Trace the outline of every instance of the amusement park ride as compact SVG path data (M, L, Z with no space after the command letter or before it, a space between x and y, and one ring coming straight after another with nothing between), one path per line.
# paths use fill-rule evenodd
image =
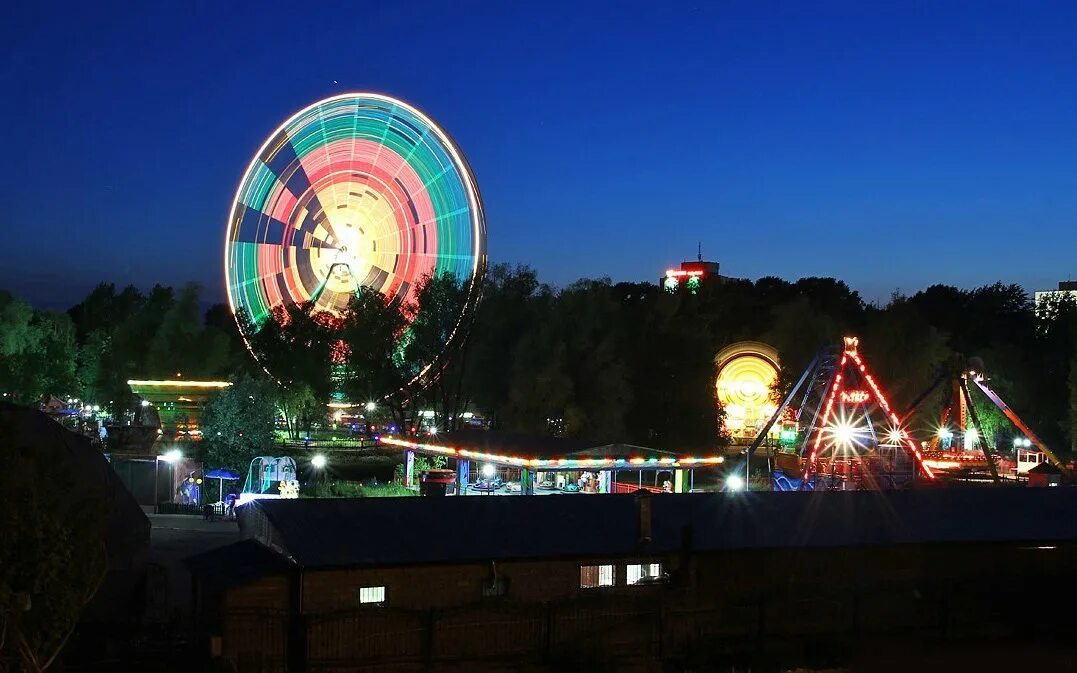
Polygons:
M986 440L987 436L973 402L970 382L984 394L1026 438L1028 446L1033 446L1057 467L1064 470L1065 466L1059 458L1003 400L988 384L985 376L983 363L977 359L967 361L961 356L956 356L954 360L913 403L904 418L910 417L924 400L946 383L949 387L943 402L938 431L931 438L925 459L928 464L943 467L968 465L979 457L990 473L992 481L999 483L1001 479L996 463L1000 456L993 455L989 444ZM966 449L978 449L980 456L971 456L966 452L943 449L941 440L959 438Z
M749 458L757 450L779 419L792 417L794 429L782 432L788 449L775 454L772 470L773 490L830 490L895 488L907 485L918 473L928 480L935 479L934 473L924 462L920 450L903 425L858 350L858 337L845 337L843 346L823 349L812 361L772 415L760 434L747 450Z
M768 437L775 425L781 421L783 449L772 456L771 479L773 490L789 491L808 490L888 489L906 487L917 477L931 483L951 469L971 467L969 452L940 450L940 436L953 437L948 424L953 421L967 448L977 448L994 482L1002 480L972 400L970 383L981 391L1047 459L1064 470L1061 461L1013 410L987 385L982 365L950 367L918 397L905 415L897 415L859 350L859 338L848 336L841 347L828 347L818 353L782 400L745 453L749 459ZM908 423L916 408L945 382L950 382L950 392L944 404L939 432L934 436L924 452L910 434Z
M451 342L467 334L486 266L486 220L476 181L460 149L432 119L405 102L379 94L350 92L320 100L297 112L268 135L241 178L228 219L225 241L225 269L229 303L247 347L250 338L283 305L312 303L318 311L340 317L356 293L370 289L393 301L414 303L424 278L449 275L461 281L466 297L441 350L414 367L406 387L422 387L436 377ZM770 394L779 366L777 353L764 344L735 344L717 355L716 395L726 412L726 430L736 441L751 442L745 452L746 470L752 455L766 440L780 437L784 449L773 456L771 485L777 490L878 489L903 487L917 478L933 482L949 462L939 453L937 440L924 447L910 436L907 416L897 414L859 351L857 337L845 337L843 345L821 350L776 408ZM970 398L970 380L1056 465L1059 461L987 385L982 375L966 367L953 376L943 426L952 416L964 438L985 435ZM247 497L294 496L295 466L288 458L261 457L252 465L244 493ZM661 282L666 290L695 292L705 276L720 278L718 263L704 261L700 250L696 260L667 271ZM633 456L586 459L591 463L632 466L652 462L676 472L694 466L721 464L725 458L671 455L660 458ZM534 467L541 461L528 457L493 457L510 467ZM1000 475L982 438L978 443L996 482ZM472 450L429 446L425 449L465 457Z

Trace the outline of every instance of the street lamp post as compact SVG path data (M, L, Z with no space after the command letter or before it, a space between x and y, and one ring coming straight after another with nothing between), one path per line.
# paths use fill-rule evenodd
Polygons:
M155 455L154 486L154 513L159 513L159 463L162 458L170 467L170 476L173 475L171 469L176 461L182 459L182 454L179 449L171 449L163 456Z

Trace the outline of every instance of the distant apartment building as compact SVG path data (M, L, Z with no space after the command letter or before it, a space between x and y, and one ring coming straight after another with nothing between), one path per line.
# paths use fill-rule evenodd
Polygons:
M1042 302L1050 298L1067 294L1077 299L1077 281L1068 280L1059 282L1057 290L1035 291L1035 302L1037 309L1042 305Z

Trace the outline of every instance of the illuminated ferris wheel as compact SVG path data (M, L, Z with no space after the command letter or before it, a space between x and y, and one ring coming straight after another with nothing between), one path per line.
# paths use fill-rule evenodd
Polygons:
M355 93L332 96L296 112L269 136L244 172L231 208L225 244L225 264L229 302L234 314L246 313L248 330L256 330L283 304L314 302L317 309L338 316L355 293L367 287L393 300L413 301L418 283L426 276L454 275L468 290L468 304L460 318L461 322L477 297L485 262L486 228L477 184L461 152L443 130L421 111L399 100L379 94Z

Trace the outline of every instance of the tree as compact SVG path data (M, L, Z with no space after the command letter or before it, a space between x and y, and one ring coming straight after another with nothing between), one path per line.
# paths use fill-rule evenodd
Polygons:
M1077 353L1070 362L1069 389L1069 416L1070 440L1071 451L1077 452Z
M4 662L19 658L22 670L45 671L54 663L75 626L83 608L94 595L104 579L108 566L107 552L104 546L106 497L104 493L93 491L76 498L57 497L57 493L71 492L75 477L66 461L48 461L44 453L36 451L15 451L5 438L0 445L0 461L5 467L0 473L0 492L4 492L4 505L0 510L0 632L0 668L4 668Z
M226 367L229 361L229 345L227 337L215 330L207 330L203 323L200 307L201 287L196 283L189 283L180 289L171 305L165 310L157 327L149 341L146 351L144 364L145 376L156 378L171 377L178 373L187 378L195 379L210 378L228 374Z
M503 428L510 403L511 371L518 356L523 357L541 355L518 349L520 342L542 325L548 316L554 293L550 288L539 283L535 271L528 267L499 264L492 267L485 276L482 295L468 339L468 360L465 374L468 399L484 412L493 428Z
M870 312L862 336L861 350L865 353L874 375L883 386L891 404L897 413L904 414L914 400L936 380L943 366L954 357L947 345L946 336L933 326L926 325L916 306L903 297L895 296L884 310Z
M231 469L241 474L247 471L251 460L260 455L264 455L273 448L278 390L275 384L266 378L242 373L232 380L232 385L217 392L206 404L201 421L203 431L202 454L201 459L207 466Z
M412 392L405 388L418 372L406 361L405 356L411 336L407 330L409 320L414 314L414 306L391 301L376 291L363 291L352 297L342 316L338 334L340 351L339 366L341 388L347 398L353 400L384 400L397 427L405 427L404 409Z
M417 311L408 331L409 335L403 353L404 362L409 364L414 376L421 376L425 388L421 397L429 402L435 414L434 422L438 428L455 429L461 414L469 404L465 386L471 373L469 368L471 315L466 313L469 288L451 274L423 277L416 290Z
M302 383L287 386L280 386L277 392L277 407L280 414L284 419L288 430L289 437L294 440L300 439L302 432L309 432L315 422L325 419L325 404L317 399L310 387Z
M30 305L9 293L0 291L0 391L25 403L34 402L45 394L70 395L79 388L76 375L77 351L74 326L66 315L32 309Z
M780 388L783 393L790 388L815 355L824 347L840 343L843 331L834 318L814 308L809 298L800 296L785 304L775 306L771 312L771 327L762 339L777 349L781 357Z
M255 329L244 313L239 315L252 350L260 362L276 380L286 387L304 386L310 389L316 398L326 401L334 391L333 374L333 360L339 360L339 354L333 351L338 348L340 321L327 313L318 311L313 301L302 305L286 305L275 308L270 318Z

